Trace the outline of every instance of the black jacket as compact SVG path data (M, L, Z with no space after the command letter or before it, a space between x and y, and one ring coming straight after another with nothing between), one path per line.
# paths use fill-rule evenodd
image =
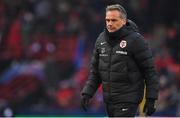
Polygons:
M137 27L133 23L129 21L129 22L119 30L113 33L110 33L106 30L102 32L99 36L96 41L95 46L92 57L90 67L90 72L88 80L82 91L82 94L86 94L92 97L102 82L104 101L107 103L119 103L123 102L140 103L143 97L144 89L144 84L146 84L146 98L150 98L157 99L158 93L158 79L157 74L154 67L152 54L149 48L142 35L137 32Z

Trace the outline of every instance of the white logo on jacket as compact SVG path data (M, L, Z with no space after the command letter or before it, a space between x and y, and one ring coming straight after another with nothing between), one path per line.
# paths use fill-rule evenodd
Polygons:
M127 51L116 51L116 53L120 54L127 55Z
M107 56L109 55L104 53L106 52L105 48L101 48L101 54L98 55L101 56Z
M125 48L127 45L127 41L123 40L120 42L120 47L123 48Z
M101 53L105 53L105 48L101 48Z
M122 108L122 111L127 111L129 109L127 108Z
M102 45L106 43L107 42L101 42L100 44Z

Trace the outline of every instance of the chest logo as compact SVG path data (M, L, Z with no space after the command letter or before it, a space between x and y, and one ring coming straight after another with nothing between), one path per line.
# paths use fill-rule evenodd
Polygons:
M127 41L123 40L120 42L120 47L123 48L125 48L127 45Z
M101 53L105 53L105 48L101 48Z
M101 50L99 56L103 56L104 57L109 55L104 52L106 52L105 48L101 48Z
M99 44L103 45L107 42L102 42Z

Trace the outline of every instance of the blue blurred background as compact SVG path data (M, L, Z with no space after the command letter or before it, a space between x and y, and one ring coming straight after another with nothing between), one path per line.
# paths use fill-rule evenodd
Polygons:
M106 116L102 99L102 89L100 87L90 104L88 112L84 112L80 106L80 91L87 79L88 73L89 61L91 56L94 43L99 34L104 28L105 7L110 4L119 3L124 6L128 14L128 18L136 22L139 27L140 31L148 41L153 51L155 58L155 64L160 76L160 90L157 111L153 116L180 116L180 32L179 24L180 20L180 0L93 0L0 0L0 116L58 116Z

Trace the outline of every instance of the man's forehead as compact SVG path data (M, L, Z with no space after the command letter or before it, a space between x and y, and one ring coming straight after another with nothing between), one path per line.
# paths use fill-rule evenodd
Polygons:
M106 17L118 17L122 14L117 10L111 10L106 12Z

